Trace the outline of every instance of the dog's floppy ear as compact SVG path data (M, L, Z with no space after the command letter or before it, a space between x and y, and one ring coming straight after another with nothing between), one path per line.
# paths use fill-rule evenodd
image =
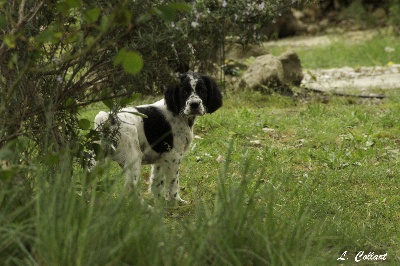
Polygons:
M203 75L201 77L203 80L206 86L207 90L207 101L206 103L207 113L212 113L214 112L222 106L222 95L214 79L210 77Z
M171 85L167 87L164 93L164 96L167 107L171 112L175 114L179 114L181 107L180 108L179 95L179 90L180 90L178 85Z

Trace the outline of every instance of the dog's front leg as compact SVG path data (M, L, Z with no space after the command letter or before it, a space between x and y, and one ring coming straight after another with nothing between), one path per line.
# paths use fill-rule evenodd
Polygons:
M175 159L170 163L167 165L165 174L166 178L166 188L165 199L168 200L172 200L177 201L181 203L188 203L180 197L179 193L180 189L179 184L179 167L180 159Z

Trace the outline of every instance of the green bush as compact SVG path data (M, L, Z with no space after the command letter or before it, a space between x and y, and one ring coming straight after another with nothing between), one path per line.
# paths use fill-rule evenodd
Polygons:
M133 93L162 91L163 84L175 81L173 72L182 71L188 68L204 71L210 66L210 61L224 46L226 36L237 36L237 40L243 44L256 41L260 36L258 32L262 24L276 16L285 8L290 7L294 2L290 0L282 1L278 0L265 3L261 1L196 1L191 4L179 3L171 1L130 1L67 0L59 2L11 1L1 1L0 22L1 36L0 61L0 115L8 119L0 121L0 147L20 136L26 136L32 140L42 152L46 150L69 149L74 150L77 157L81 156L82 146L86 146L85 141L91 142L97 137L90 134L88 140L81 139L80 129L87 130L91 123L87 121L79 121L77 117L81 107L103 100L112 109L117 109L136 98ZM312 2L306 0L298 2Z
M169 70L188 58L187 49L182 49L178 52L167 44L174 37L178 46L180 41L179 35L172 36L164 20L174 20L177 12L186 12L190 9L188 5L168 3L162 4L151 1L115 1L111 2L95 1L66 0L62 2L1 2L2 8L0 18L2 31L0 51L1 60L0 65L0 114L9 119L0 121L0 147L21 135L30 137L42 150L46 145L52 149L69 146L68 141L77 139L79 127L77 116L80 107L99 101L124 97L129 99L134 92L152 91L154 85L169 79Z

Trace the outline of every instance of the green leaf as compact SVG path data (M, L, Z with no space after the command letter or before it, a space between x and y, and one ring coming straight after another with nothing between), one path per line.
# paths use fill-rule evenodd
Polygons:
M76 8L80 6L81 6L82 3L81 0L66 0L65 2L67 3L70 8Z
M49 153L51 154L48 154L43 157L43 161L48 165L54 165L60 162L60 158L61 159L59 154L53 153Z
M114 103L112 99L107 99L102 101L104 105L105 105L110 109L112 109L114 105Z
M78 122L78 127L83 130L87 130L91 128L91 122L87 119L80 119Z
M64 14L67 14L68 10L69 12L69 7L66 2L59 2L58 4L57 2L56 9L56 10Z
M85 40L86 45L88 46L92 46L95 42L95 38L92 36L88 36Z
M16 46L16 41L15 36L11 35L6 35L3 40L3 41L9 48L14 49Z
M40 33L36 36L35 37L35 41L39 44L37 45L41 45L47 42L50 42L54 44L59 42L63 35L57 28L58 27L49 27Z
M132 18L132 14L129 10L123 9L119 9L115 14L115 22L122 25L129 25L130 22Z
M116 57L114 61L114 65L117 65L122 64L123 69L128 73L135 75L138 74L143 67L143 60L139 53L128 51L125 49L121 49L123 50L120 50Z
M148 21L152 18L151 14L149 13L146 13L142 14L138 17L136 21L138 24L147 22Z
M101 145L97 143L91 143L90 146L91 150L92 148L95 154L95 158L96 160L100 160L100 159L104 158L104 151Z
M100 140L100 134L97 130L91 129L88 131L90 132L85 135L86 139L90 139L92 141L96 141Z
M124 111L122 111L120 112L132 114L138 116L145 118L148 118L148 116L142 113L138 112Z
M10 179L13 175L16 175L16 173L15 173L10 169L0 169L0 180L6 180Z
M7 148L3 148L1 149L0 150L0 160L9 160L11 157L12 159L12 157L14 153L12 152L13 151Z
M169 22L175 20L176 14L176 10L168 5L162 5L155 8L154 7L154 12L164 20Z
M110 28L111 24L110 18L107 16L103 15L101 18L100 23L100 27L103 32L107 31Z
M122 65L125 71L129 73L134 75L138 74L143 67L143 60L141 56L138 53L134 52L127 52L123 62Z
M121 99L120 104L123 105L127 105L133 102L138 99L141 95L140 93L136 93L132 95L132 96L124 98Z
M127 52L125 48L124 48L120 50L114 60L114 66L116 66L122 63L125 57L126 52Z
M168 3L170 4L161 5L153 9L153 12L159 16L164 20L168 22L175 20L177 12L178 11L182 11L187 12L191 10L190 6L184 3Z
M75 105L76 102L74 98L72 97L70 97L66 100L65 105L67 107L74 105Z
M65 15L68 15L70 9L74 8L78 8L82 4L81 0L67 0L57 3L56 8L57 10Z
M6 17L0 14L0 29L4 29L6 28L7 20L6 22Z
M92 9L91 9L86 12L85 13L85 19L87 23L93 23L97 22L98 19L100 15L101 11L101 9L97 7Z
M177 2L179 3L171 3L167 5L171 7L172 8L173 8L178 11L189 12L191 11L191 6L185 3L181 3Z

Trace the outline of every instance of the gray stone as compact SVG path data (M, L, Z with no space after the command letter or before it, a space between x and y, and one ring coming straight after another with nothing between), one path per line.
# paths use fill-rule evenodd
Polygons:
M281 61L283 68L283 84L290 85L298 86L300 85L303 78L302 68L300 60L297 54L290 50L286 52L277 57Z
M256 57L254 61L243 75L242 78L242 83L250 88L250 89L259 90L263 89L263 86L270 87L275 87L280 86L284 78L283 66L280 60L276 57L270 54L266 54L258 57Z
M388 66L360 67L356 69L350 67L346 67L330 69L314 69L304 70L304 78L301 85L307 88L326 92L341 93L352 93L356 94L374 92L382 92L386 90L400 88L400 64L395 64Z
M265 87L273 89L289 88L292 86L297 86L301 83L303 76L301 64L297 54L292 51L288 51L277 57L270 54L263 55L255 58L254 62L249 67L242 77L242 84L254 90L261 90Z

